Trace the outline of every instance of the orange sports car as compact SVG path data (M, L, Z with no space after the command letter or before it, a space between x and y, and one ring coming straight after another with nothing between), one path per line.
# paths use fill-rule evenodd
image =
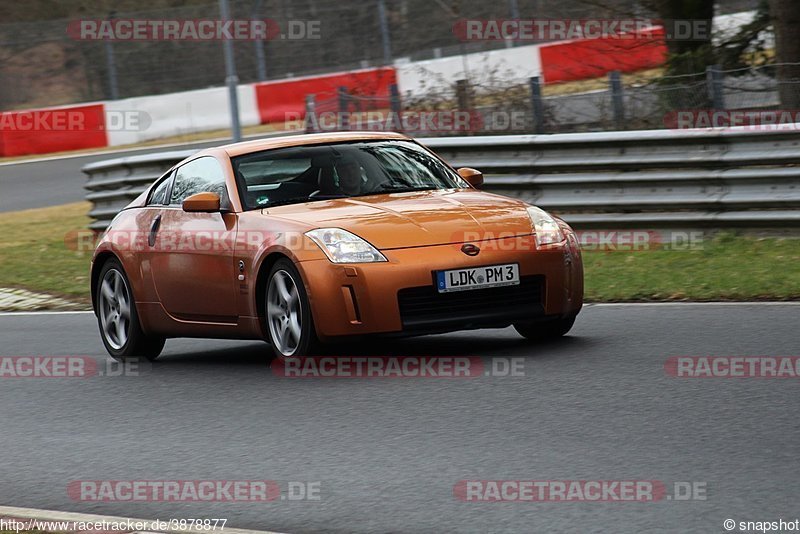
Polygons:
M368 335L416 335L469 329L514 327L524 337L536 340L564 335L572 327L583 301L583 268L577 237L567 223L525 202L480 191L483 175L469 167L456 170L423 146L401 134L345 133L256 140L203 150L174 166L117 216L100 239L91 264L92 297L103 343L113 358L158 357L168 337L266 339L278 357L308 356L319 343Z

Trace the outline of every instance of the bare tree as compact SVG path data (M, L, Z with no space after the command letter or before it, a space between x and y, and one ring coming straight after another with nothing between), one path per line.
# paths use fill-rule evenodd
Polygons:
M800 25L800 3L796 0L769 0L770 12L776 39L776 60L778 67L779 92L782 106L787 109L800 109L800 93L796 82L800 81L800 39L796 36Z
M717 62L725 70L743 69L747 67L766 63L771 60L769 47L773 46L771 23L772 24L768 0L759 0L754 18L749 22L740 26L735 34L724 35L716 50Z
M707 40L691 39L668 39L667 44L669 55L667 67L667 73L672 75L691 74L704 71L706 67L714 62L714 51L709 35ZM663 20L668 21L686 20L702 22L710 29L713 23L714 11L713 1L705 0L648 0L641 3L657 13Z

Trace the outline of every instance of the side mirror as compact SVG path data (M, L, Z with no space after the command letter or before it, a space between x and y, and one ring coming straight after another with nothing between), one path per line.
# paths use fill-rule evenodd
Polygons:
M459 168L457 171L459 175L471 185L476 188L480 188L484 184L484 179L483 174L479 171L475 169L471 168Z
M182 204L182 209L186 212L220 212L221 208L221 201L220 197L217 193L209 192L202 192L190 196L185 199Z

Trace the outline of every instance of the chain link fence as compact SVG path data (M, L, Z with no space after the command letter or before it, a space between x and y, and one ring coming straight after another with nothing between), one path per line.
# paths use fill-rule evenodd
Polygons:
M725 71L712 69L692 75L654 78L645 82L634 83L624 87L616 105L611 88L584 93L544 98L546 112L545 129L552 133L608 130L613 129L655 129L683 127L677 122L679 113L687 114L684 127L705 127L727 125L726 121L734 120L734 112L748 112L752 115L742 125L763 126L766 113L772 111L787 111L788 116L774 118L784 122L797 114L798 110L787 109L780 104L779 87L783 83L793 92L800 95L800 80L780 82L776 81L774 65ZM716 111L721 124L706 124ZM616 123L615 114L623 119L621 124Z
M318 22L318 37L279 38L266 41L235 41L234 52L239 81L245 83L388 64L396 61L417 60L495 49L508 45L502 42L461 42L452 32L454 22L461 18L479 19L528 18L609 18L625 16L650 17L637 0L578 0L569 3L558 0L500 0L491 3L478 0L364 0L356 3L339 0L230 0L231 19L271 19L285 34L293 22ZM80 41L67 36L68 25L78 19L199 20L220 19L218 2L185 0L182 7L165 7L166 0L154 0L122 5L163 5L156 9L116 10L98 7L115 3L70 0L56 6L33 0L3 19L7 20L51 16L47 9L81 14L74 18L0 23L0 109L7 110L159 94L224 85L225 69L221 41ZM723 0L719 10L754 9L758 0Z
M781 105L779 88L783 85L800 98L800 80L778 82L775 78L775 65L725 71L712 67L707 72L680 76L651 76L646 79L626 80L618 73L610 73L607 87L569 94L548 95L553 89L543 88L536 77L523 83L496 83L488 71L471 83L466 80L457 80L447 87L438 86L427 94L405 100L398 92L390 98L341 93L337 95L311 95L307 113L315 116L304 124L308 131L354 129L401 130L413 135L439 135L569 133L627 130L678 129L736 126L751 126L757 128L794 127L800 122L800 111Z

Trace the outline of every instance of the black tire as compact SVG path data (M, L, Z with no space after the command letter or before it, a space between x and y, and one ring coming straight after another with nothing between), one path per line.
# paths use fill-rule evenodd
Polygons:
M129 280L119 261L114 258L108 260L102 267L99 275L95 298L95 307L101 338L106 349L110 356L119 361L143 358L153 362L161 353L165 344L165 337L149 336L143 332L138 315L135 301ZM116 317L124 316L120 299L117 300L116 307L109 305L109 300L104 295L104 283L108 277L116 280L116 275L120 276L117 281L124 284L124 290L128 297L129 318L121 328L126 332L124 339L119 338L117 333L110 333L110 328L104 327L104 320L108 325L108 314L116 309Z
M264 312L265 328L269 342L276 357L281 359L305 357L314 354L319 349L319 341L317 337L309 300L308 294L299 272L291 260L285 258L277 261L270 270L265 287ZM273 289L273 280L280 276L286 283L287 275L296 288L297 302L299 309L294 309L294 317L299 318L299 326L300 334L298 339L290 335L288 342L282 341L280 319L271 313L271 301L273 306L278 305L275 300L271 300L276 294L271 295L271 291L278 291ZM284 317L290 325L292 321L288 308L281 308L284 312ZM284 333L289 334L288 328Z
M574 324L576 316L565 317L543 322L533 323L518 323L513 325L518 333L527 339L534 341L545 341L559 338L565 335L570 331Z

